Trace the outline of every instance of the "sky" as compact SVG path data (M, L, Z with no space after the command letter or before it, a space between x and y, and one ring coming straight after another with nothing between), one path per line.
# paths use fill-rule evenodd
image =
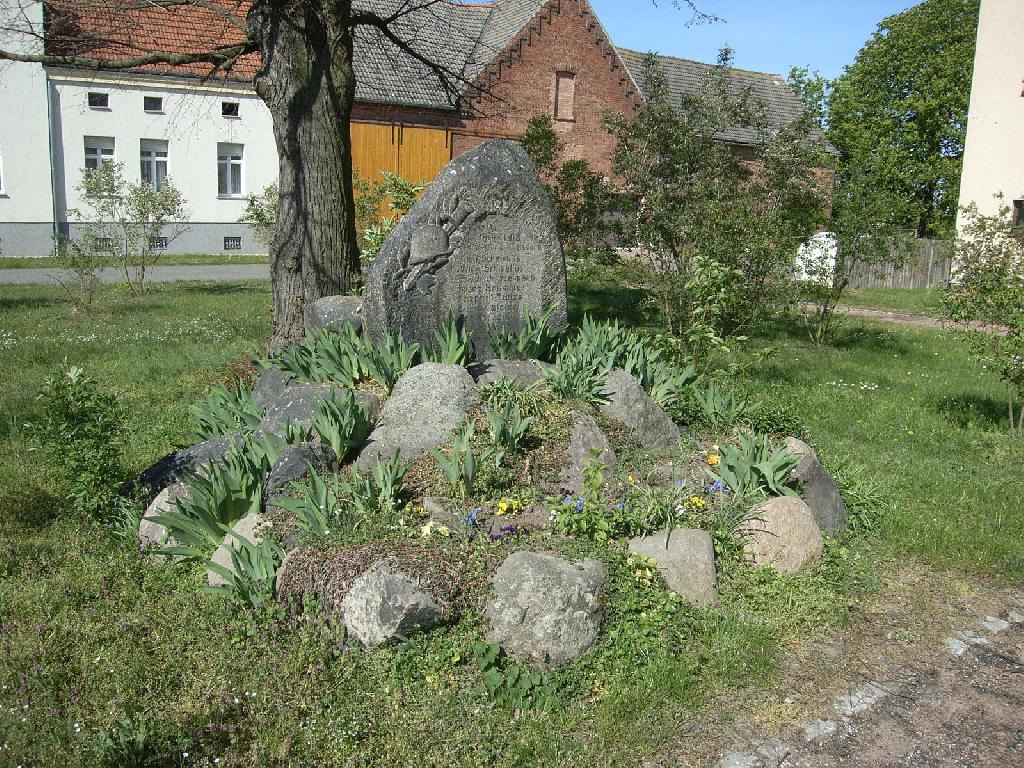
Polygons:
M883 18L916 5L915 0L695 0L703 12L722 17L722 22L686 27L693 14L686 7L674 8L671 0L589 0L614 42L618 46L713 63L721 47L728 46L735 50L734 67L786 75L792 66L807 66L829 78L838 77L845 65L850 64Z

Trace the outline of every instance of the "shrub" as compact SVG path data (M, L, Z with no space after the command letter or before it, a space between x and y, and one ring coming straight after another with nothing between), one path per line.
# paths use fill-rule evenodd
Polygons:
M469 358L470 348L470 341L463 322L450 314L448 321L435 331L435 342L433 346L420 349L421 359L426 362L460 365L465 365Z
M345 390L339 395L332 390L332 397L319 401L313 420L313 428L322 441L331 448L339 462L343 462L351 450L363 444L370 432L369 416L365 408L360 404L351 390Z
M302 526L309 534L319 537L327 535L336 521L345 524L343 511L339 504L339 500L336 491L337 480L335 479L334 487L310 465L307 480L301 487L300 496L296 498L287 497L276 500L274 505L295 515Z
M497 331L492 329L489 333L492 352L498 359L534 359L549 361L555 350L560 333L551 328L551 323L554 307L550 307L537 319L528 310L524 309L522 328L517 331Z
M81 367L68 365L66 361L57 373L46 378L39 400L42 412L40 420L29 427L34 439L45 451L54 465L76 512L105 520L116 512L120 505L115 490L120 482L122 449L125 435L124 415L114 395L102 391L96 381L87 375Z
M713 468L706 470L711 479L723 483L736 497L762 493L773 496L797 496L796 492L785 484L788 475L798 462L797 458L784 447L773 447L768 437L747 432L739 435L738 445L726 445L721 447L719 463Z
M389 394L400 376L411 368L419 350L419 345L415 343L410 345L406 345L401 334L394 336L387 333L381 342L367 344L365 360L367 374Z
M232 567L228 568L213 562L207 562L206 567L227 581L224 585L201 587L203 592L236 600L246 607L256 609L274 599L277 571L284 557L284 551L277 543L268 537L263 538L258 545L237 534L231 534L226 546L231 556Z
M453 493L457 496L464 498L471 496L479 465L488 458L490 451L486 451L479 458L474 455L472 444L474 429L472 422L466 422L453 439L449 457L444 456L438 449L431 448L430 452L450 484Z
M257 426L263 417L265 411L256 402L250 390L241 382L237 382L232 389L220 386L215 387L205 399L189 408L194 428L191 438L196 442L239 431L250 432Z
M486 417L491 431L491 445L496 465L500 464L506 454L518 452L535 417L529 416L524 418L518 408L514 406L511 402L507 402L501 410L487 410Z

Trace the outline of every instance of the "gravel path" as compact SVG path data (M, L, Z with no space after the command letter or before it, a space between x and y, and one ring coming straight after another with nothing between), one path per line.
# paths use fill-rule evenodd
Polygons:
M200 281L232 281L262 279L269 279L269 264L227 264L223 265L157 266L147 269L147 282ZM54 284L68 280L71 274L57 269L24 268L0 270L0 284ZM100 281L110 284L123 281L123 274L117 268L105 268L99 271Z

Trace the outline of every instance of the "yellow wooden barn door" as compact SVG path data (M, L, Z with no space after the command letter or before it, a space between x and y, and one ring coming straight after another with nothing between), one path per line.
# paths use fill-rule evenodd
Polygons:
M384 171L398 173L399 167L398 153L399 149L399 126L390 124L358 123L354 122L349 125L352 149L353 169L360 179L376 183L382 180L381 175Z
M434 128L399 126L398 174L402 179L415 183L431 183L451 159L451 143L448 131L442 128Z

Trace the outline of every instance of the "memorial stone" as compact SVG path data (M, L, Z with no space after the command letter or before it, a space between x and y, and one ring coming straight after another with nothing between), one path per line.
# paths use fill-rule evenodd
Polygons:
M490 357L489 330L519 330L525 311L537 316L551 306L553 326L563 327L566 320L565 266L553 206L529 156L517 142L493 139L452 160L395 229L370 267L364 295L364 328L377 340L385 333L401 333L406 341L433 345L435 331L454 316L469 333L474 360Z

